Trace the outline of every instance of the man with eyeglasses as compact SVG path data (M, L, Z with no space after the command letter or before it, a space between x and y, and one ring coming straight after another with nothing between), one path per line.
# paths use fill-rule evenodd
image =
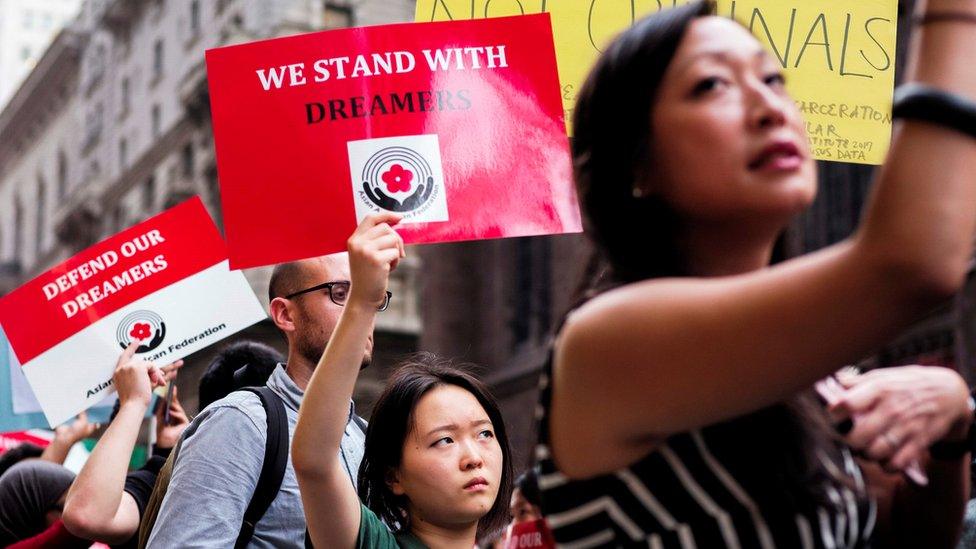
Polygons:
M258 395L248 392L235 392L209 406L197 416L185 432L169 485L147 547L240 547L238 540L245 514L261 474L267 437L267 415ZM336 325L350 290L350 273L347 253L343 253L276 265L269 284L270 316L288 341L287 364L279 364L266 385L283 402L288 421L289 438L293 432L304 391ZM252 536L246 547L300 547L304 545L305 519L296 477L289 458L279 491L261 518L254 523ZM365 439L366 422L355 414L351 400L340 452L347 474L355 487ZM402 251L402 241L392 227L400 220L398 216L388 214L367 217L362 225L372 225L366 245L397 242ZM370 363L373 341L370 337L363 354L363 368ZM388 307L392 294L387 292L386 300L377 308L382 311Z

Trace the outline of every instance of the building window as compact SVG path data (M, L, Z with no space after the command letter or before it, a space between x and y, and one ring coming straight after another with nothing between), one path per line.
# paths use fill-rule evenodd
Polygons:
M113 220L111 229L110 227L110 232L117 233L125 229L125 214L123 204L122 206L121 202L116 204L112 216Z
M45 223L46 197L46 191L44 181L39 177L38 184L36 208L35 245L35 257L39 259L43 250L43 246Z
M515 304L512 325L515 344L528 340L531 334L532 314L532 306L531 308L533 274L532 267L532 242L527 238L520 238L515 240L515 251L516 267L514 273L515 290L514 294Z
M144 212L150 213L154 211L156 188L156 181L154 175L150 175L147 179L144 187L143 202L143 208Z
M331 2L326 1L323 10L323 28L330 29L354 27L354 19L352 7L343 3Z
M194 172L194 165L195 161L194 156L194 151L192 142L185 145L182 152L182 175L188 179L192 179Z
M527 237L514 240L516 266L514 271L514 312L512 326L515 345L527 341L537 341L549 333L551 326L551 297L549 289L551 285L551 252L549 241Z
M13 244L14 248L14 259L21 262L22 265L24 261L23 254L23 244L24 216L22 203L19 197L15 197L14 228L14 240Z
M83 72L84 80L83 86L85 93L90 93L93 88L100 83L105 71L107 59L107 48L105 44L101 42L87 49L85 68L87 69Z
M130 104L130 79L126 77L122 79L121 86L121 109L123 113L129 112Z
M66 195L68 183L67 160L64 151L58 151L57 182L57 187L58 197L62 198Z
M102 103L97 103L86 115L86 127L84 140L81 149L86 150L99 140L102 129L104 108Z
M154 104L151 111L151 123L152 133L153 137L158 137L161 132L161 112L160 105Z
M164 44L162 39L158 39L154 44L153 53L153 79L155 80L161 78L162 76L164 65Z
M124 172L127 166L127 156L128 152L127 147L127 142L125 138L121 138L119 142L119 161L120 171Z
M193 0L190 5L190 27L191 35L194 36L198 34L200 30L200 4L199 0Z

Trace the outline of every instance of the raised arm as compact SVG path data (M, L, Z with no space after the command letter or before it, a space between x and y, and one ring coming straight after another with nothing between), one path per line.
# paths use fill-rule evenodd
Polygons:
M710 279L654 280L623 287L592 300L569 318L556 347L551 425L552 446L562 469L573 476L585 476L617 468L648 452L664 436L736 417L786 399L838 367L867 354L960 287L971 257L976 215L976 139L926 123L907 122L896 131L888 161L879 178L862 225L853 238L825 250L747 275ZM976 73L969 58L976 35L976 24L942 23L919 29L921 37L909 79L976 99ZM929 0L929 11L964 10L976 14L976 0Z
M182 361L177 362L162 369L135 357L134 353L139 344L132 343L122 354L112 378L120 401L119 412L97 444L68 492L62 518L67 528L74 534L88 539L111 543L124 543L137 532L140 519L139 510L132 496L124 492L124 485L131 454L136 442L142 421L151 399L153 385L160 385L174 376Z
M99 423L90 423L86 412L82 412L69 424L62 425L55 428L55 435L51 442L42 452L40 459L58 464L62 464L66 458L71 448L78 442L91 436L99 427Z
M351 276L350 294L336 327L306 389L293 439L291 457L299 484L310 536L315 546L341 548L355 546L360 524L360 499L337 457L348 414L348 403L352 395L369 337L372 333L377 307L383 303L390 273L404 255L402 239L392 228L401 218L393 214L367 216L348 241Z

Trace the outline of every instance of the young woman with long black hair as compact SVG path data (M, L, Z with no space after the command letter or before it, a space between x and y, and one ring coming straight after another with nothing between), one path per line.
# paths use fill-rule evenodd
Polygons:
M339 321L306 390L293 440L292 458L298 479L311 540L317 548L473 548L478 534L494 530L507 523L512 480L512 458L500 409L483 385L471 375L427 353L403 363L391 377L370 418L359 476L359 495L344 472L337 454L348 406L377 312L388 303L387 287L389 274L404 255L403 241L393 228L401 219L392 213L366 217L349 240L350 292Z
M960 288L971 258L976 215L976 139L951 119L910 121L896 129L888 161L881 171L863 222L854 236L825 250L770 266L773 245L790 220L814 200L817 177L801 116L784 87L782 67L745 28L698 2L650 16L621 34L602 55L579 95L574 118L574 172L587 228L602 261L585 302L569 314L558 335L543 383L539 447L543 509L559 543L572 547L621 546L680 547L862 547L875 541L914 548L952 545L966 492L966 450L960 446L972 419L964 382L950 370L910 368L842 378L832 420L853 419L853 429L844 439L832 428L812 389L815 382L872 351ZM929 0L909 78L954 95L915 90L913 104L940 102L943 111L976 113L976 73L969 58L976 35L976 0ZM923 463L929 482L925 489L877 475L880 469L853 460L857 452L895 472ZM932 460L927 449L934 443L954 448Z

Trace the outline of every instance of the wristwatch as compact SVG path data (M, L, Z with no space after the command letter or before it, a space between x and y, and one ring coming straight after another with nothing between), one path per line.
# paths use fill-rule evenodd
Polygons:
M972 392L968 399L969 410L972 417L967 435L964 439L951 441L940 440L931 445L929 449L932 458L942 460L954 460L962 458L968 453L976 453L976 398Z

